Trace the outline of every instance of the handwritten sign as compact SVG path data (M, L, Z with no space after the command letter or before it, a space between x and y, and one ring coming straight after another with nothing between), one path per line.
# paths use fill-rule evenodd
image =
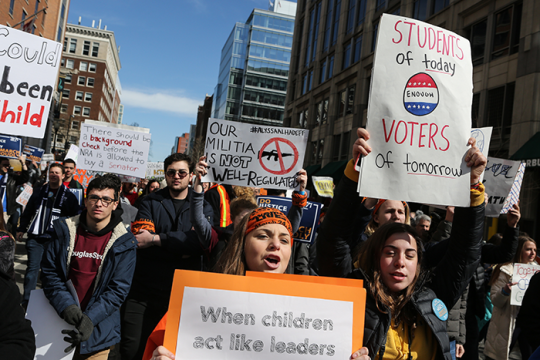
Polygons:
M520 191L524 175L525 167L526 169L525 163L521 163L513 183L509 194L506 199L500 214L506 214L514 205L518 203L520 194Z
M488 202L485 215L488 217L498 217L502 210L514 182L520 166L520 162L510 160L488 157L488 162L485 170L484 177L485 192L488 194Z
M208 175L204 177L203 182L215 182L234 185L278 189L293 189L299 187L295 176L302 167L309 130L258 125L215 119L210 119L208 125L205 152L209 166Z
M540 271L540 266L538 265L516 263L515 262L513 270L512 282L517 282L519 283L511 287L511 298L510 304L513 305L521 306L523 297L529 285L530 280L533 275Z
M73 144L71 144L69 150L64 159L65 160L70 159L74 161L77 165L78 161L79 147Z
M472 78L472 66L469 40L447 30L420 21L399 16L383 14L380 22L373 71L367 118L367 129L370 134L369 142L373 152L362 160L358 190L361 196L409 201L442 205L469 206L469 175L470 169L463 160L471 130Z
M16 137L0 135L0 157L2 157L14 159L18 158L21 154L21 143L22 145L21 139Z
M50 162L55 160L54 154L43 154L42 157L42 161L45 162Z
M290 359L302 359L307 355L345 359L350 357L351 353L361 347L365 307L365 290L359 280L356 286L344 286L321 283L207 273L181 270L176 270L168 315L164 346L182 357L192 359L275 359L279 357Z
M147 165L146 178L153 179L163 179L165 178L164 167L164 163L162 162L148 162Z
M76 167L73 178L77 181L82 184L84 188L86 188L91 180L93 179L95 175L100 175L104 173L100 172L99 172L77 168Z
M62 52L62 44L53 41L2 25L0 25L0 34L2 38L3 49L0 53L2 77L0 88L2 94L0 120L3 133L12 135L27 136L37 138L43 138L45 133L51 101L54 93L56 80Z
M312 176L312 181L317 192L319 196L324 197L328 197L333 198L334 191L334 187L333 178L331 177L320 177Z
M27 160L34 161L37 163L40 163L43 155L44 153L44 149L28 145L24 145L23 153L27 156Z
M23 206L23 210L27 205L30 198L33 192L33 188L29 185L28 184L24 184L24 188L23 190L16 199L17 203Z
M299 227L296 233L293 235L294 241L298 241L308 243L312 243L314 239L316 231L318 227L318 223L320 212L322 208L322 204L315 202L309 202L309 200L303 209L303 213ZM292 199L290 198L271 196L257 196L257 205L260 207L270 207L275 208L287 215L292 206Z
M150 144L151 136L148 129L139 128L123 125L116 125L110 124L106 126L101 122L87 120L81 126L79 157L78 167L82 169L112 173L138 177L144 177L146 172L146 166Z
M476 145L484 156L488 157L489 148L492 134L493 127L485 127L483 128L473 128L471 131L471 137L476 140ZM480 178L482 183L484 178L484 173L482 173Z

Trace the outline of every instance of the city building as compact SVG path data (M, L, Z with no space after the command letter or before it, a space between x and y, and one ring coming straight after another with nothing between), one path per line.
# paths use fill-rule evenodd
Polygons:
M196 137L195 138L196 130L196 126L195 124L191 124L190 127L189 139L188 146L186 153L186 154L191 155L193 155L193 151Z
M294 16L296 9L296 3L279 0L275 0L268 10L254 9L245 23L236 23L222 50L218 80L214 93L214 101L212 113L213 118L282 126L294 24Z
M522 160L527 164L521 194L521 229L532 235L539 234L540 194L540 153L538 140L528 140L540 131L540 108L537 103L540 96L540 30L537 20L540 16L540 3L536 0L464 0L460 1L444 0L300 0L298 4L287 95L284 125L310 129L310 137L304 165L310 174L333 176L338 182L351 152L351 148L356 138L356 128L366 125L366 120L370 83L378 25L382 13L389 13L425 21L450 30L471 40L472 49L474 94L472 104L472 127L494 126L489 156ZM490 233L497 228L496 218L491 225Z
M91 27L72 24L67 24L60 73L64 79L64 87L59 104L59 118L54 121L52 135L53 149L62 150L69 148L69 143L78 145L81 123L87 119L96 120L108 123L117 123L119 119L121 88L118 73L121 68L118 48L115 41L114 32L101 27L101 20L98 26L93 22ZM56 142L54 142L55 133L57 133Z
M207 93L203 104L198 107L196 127L195 136L195 141L203 144L206 138L206 133L208 125L208 120L211 116L213 100L213 95L209 96Z
M171 154L178 153L186 153L189 147L189 143L190 135L189 133L184 133L183 135L175 138L175 142L171 150Z
M121 124L123 123L123 119L124 105L122 104L120 104L118 108L118 113L117 124Z

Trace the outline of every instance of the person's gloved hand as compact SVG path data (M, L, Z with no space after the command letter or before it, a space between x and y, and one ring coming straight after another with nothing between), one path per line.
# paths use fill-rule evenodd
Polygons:
M70 337L64 337L64 341L72 344L64 350L65 353L69 353L77 346L82 342L88 340L94 328L93 323L87 315L83 314L82 321L77 325L75 330L62 330L62 333L67 335Z
M84 314L78 306L74 304L67 307L62 313L62 317L67 323L75 326L80 323L82 319Z

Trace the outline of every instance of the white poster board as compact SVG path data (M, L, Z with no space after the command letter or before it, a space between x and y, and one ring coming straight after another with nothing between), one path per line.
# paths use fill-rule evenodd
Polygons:
M27 205L30 198L33 192L33 188L29 185L28 184L24 184L24 188L23 190L16 199L17 203L23 206L23 212Z
M525 168L526 168L525 163L520 163L519 169L512 186L509 194L507 197L502 209L501 214L506 214L514 205L518 203L520 195L520 191L523 180Z
M2 65L0 69L2 73L0 87L2 95L0 120L2 133L7 134L38 138L44 138L52 98L54 94L57 75L62 53L62 45L57 42L8 27L0 24L0 34L2 41L2 51L0 51L0 57Z
M208 166L208 175L203 178L203 182L214 182L234 185L274 189L293 189L297 187L296 174L302 169L308 136L308 130L291 128L268 126L214 119L209 119L205 149Z
M146 178L153 179L153 178L158 179L163 179L165 178L164 167L164 162L149 162L148 161L147 166Z
M71 144L69 150L64 159L64 160L71 159L77 164L78 162L79 147L73 144Z
M372 76L367 118L367 129L370 134L369 144L374 151L362 160L358 190L361 196L409 201L442 205L469 206L470 169L464 161L471 129L472 79L472 66L469 40L445 29L405 17L383 14L380 22Z
M488 157L489 148L492 134L493 127L485 127L483 128L473 128L471 131L471 137L476 139L476 145L484 156ZM480 181L483 182L485 170L480 177Z
M67 354L63 352L71 344L63 340L67 335L61 333L62 330L71 330L75 327L67 323L59 316L46 297L42 289L31 291L31 295L29 301L26 316L32 323L32 327L35 334L36 352L33 360L71 360L74 355L74 350Z
M83 169L132 176L141 178L145 176L146 172L146 167L151 139L151 135L147 129L122 125L116 125L110 124L106 126L101 122L87 120L81 124L81 131L79 143L79 157L77 167Z
M529 285L530 280L533 275L540 271L540 265L534 265L515 263L513 271L512 282L517 282L519 283L511 287L511 299L510 304L513 305L521 306L523 297Z
M346 359L350 358L352 345L351 329L353 325L353 303L351 302L223 290L186 287L184 291L176 352L181 358L205 360L224 359L264 359L273 360L280 357L291 359L305 359L309 355L327 358ZM275 309L288 309L284 313ZM199 335L194 338L193 333Z
M486 206L486 211L485 215L488 217L497 217L499 216L514 182L520 166L520 162L510 160L488 157L488 163L487 163L484 175L484 181L485 191L488 196L488 202Z

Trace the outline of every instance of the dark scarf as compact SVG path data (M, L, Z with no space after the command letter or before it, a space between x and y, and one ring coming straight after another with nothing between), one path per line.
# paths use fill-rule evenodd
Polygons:
M47 220L45 219L47 212L46 210L47 206L49 190L49 183L46 186L42 187L38 199L41 197L41 201L40 205L37 209L29 229L28 234L33 235L44 235L48 232L53 232L53 222L61 216L61 209L66 197L67 188L62 184L59 188L54 201L53 206Z
M8 177L8 173L6 172L0 180L0 205L4 206L3 205L5 201L6 194L6 190Z

